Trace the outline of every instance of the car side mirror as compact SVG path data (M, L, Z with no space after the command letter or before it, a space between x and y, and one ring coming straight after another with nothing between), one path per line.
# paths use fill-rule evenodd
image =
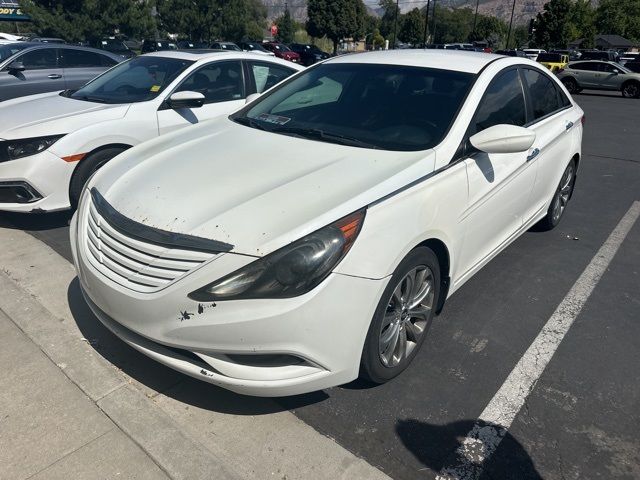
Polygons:
M8 67L9 72L21 72L26 70L26 68L24 65L21 61L13 61Z
M205 97L202 93L191 91L181 91L172 94L167 101L169 107L173 109L186 108L198 108L203 106L205 101Z
M252 102L256 99L262 95L259 93L255 93L248 95L246 98L245 103L248 104Z
M527 151L533 144L536 138L536 133L522 127L512 125L500 124L488 128L472 136L469 140L472 146L481 151L489 154L508 153L515 153Z

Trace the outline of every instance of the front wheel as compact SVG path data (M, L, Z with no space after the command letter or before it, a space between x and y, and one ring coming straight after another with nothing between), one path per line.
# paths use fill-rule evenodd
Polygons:
M114 157L127 149L120 147L105 148L89 155L81 160L75 171L70 184L69 193L71 208L76 210L83 189L89 178L100 168Z
M622 90L622 96L629 98L640 98L640 83L635 81L629 81L623 85Z
M410 364L422 345L434 316L440 292L440 272L438 259L432 250L426 247L417 247L398 266L384 292L373 317L364 345L361 361L361 376L375 383L383 383L397 376Z
M562 176L559 184L546 215L538 224L539 229L546 231L551 230L558 225L564 213L570 199L572 195L575 184L576 174L576 163L573 159L566 168Z

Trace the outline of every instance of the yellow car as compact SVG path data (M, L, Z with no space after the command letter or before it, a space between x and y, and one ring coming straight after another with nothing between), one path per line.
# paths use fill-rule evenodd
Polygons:
M538 55L537 61L546 67L552 72L556 73L558 71L564 69L568 65L569 61L568 55L557 53L542 53Z

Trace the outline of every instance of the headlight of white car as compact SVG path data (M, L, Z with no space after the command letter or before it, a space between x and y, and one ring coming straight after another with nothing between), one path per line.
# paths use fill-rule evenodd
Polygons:
M5 160L13 160L24 157L34 155L46 150L57 141L65 135L61 134L59 135L55 135L31 138L12 140L8 140L4 142L4 155L0 155L0 158L5 157Z
M266 298L288 298L301 295L313 289L325 279L351 248L360 231L365 215L365 210L360 210L296 241L190 294L190 298L197 301L206 302L229 300Z

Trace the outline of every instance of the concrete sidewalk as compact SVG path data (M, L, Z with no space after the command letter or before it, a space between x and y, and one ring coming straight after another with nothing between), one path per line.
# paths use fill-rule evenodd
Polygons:
M147 359L125 345L103 328L80 299L73 267L49 247L22 231L0 228L0 368L5 372L0 379L0 479L53 478L254 479L386 479L386 475L311 428L273 400L242 397L185 377Z

